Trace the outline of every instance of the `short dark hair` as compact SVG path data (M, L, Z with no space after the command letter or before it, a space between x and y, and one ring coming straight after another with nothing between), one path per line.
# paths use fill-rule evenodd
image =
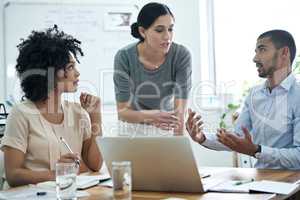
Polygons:
M259 39L266 38L266 37L270 38L272 42L277 49L287 46L289 48L290 54L290 61L292 65L296 52L296 45L293 36L288 32L284 30L280 30L276 29L277 30L271 30L263 33L257 38Z
M19 54L17 59L16 70L21 82L21 87L26 98L34 102L46 100L48 97L48 93L56 87L56 72L61 69L64 69L69 62L70 56L70 51L74 56L78 63L79 61L77 57L78 53L83 57L83 53L80 47L81 42L78 40L58 29L58 28L55 24L53 28L46 29L46 31L32 31L30 35L18 45Z
M174 17L167 5L159 3L156 3L152 2L154 3L149 3L144 6L143 7L139 13L137 18L137 22L133 23L131 26L131 33L133 37L137 38L141 41L144 41L144 39L140 34L138 30L139 25L140 26L146 29L148 29L154 22L158 17L165 15L171 15L174 19Z

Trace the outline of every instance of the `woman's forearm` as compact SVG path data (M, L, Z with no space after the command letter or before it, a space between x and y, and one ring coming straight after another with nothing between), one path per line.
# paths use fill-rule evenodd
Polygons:
M103 159L98 147L96 140L97 135L92 135L91 138L87 139L84 143L83 159L89 169L93 171L99 171L103 163Z
M151 123L154 121L153 118L153 113L158 112L157 110L143 110L137 111L127 108L118 111L118 116L120 120L125 121L131 123Z
M89 114L91 126L91 131L92 135L102 135L102 131L101 124L102 123L101 114L100 112L97 112Z
M102 131L101 124L102 122L100 109L98 109L98 112L93 112L89 113L90 120L91 126L91 137L88 139L84 141L83 145L82 156L83 160L88 168L93 171L99 171L102 165L103 161L102 156L100 152L96 141L96 137L102 135Z
M184 117L186 109L186 100L184 99L176 99L174 102L174 108L176 109L174 109L176 117L177 117L179 122L178 127L177 126L174 130L174 134L177 135L183 135L184 125Z
M48 181L52 181L55 180L55 172L53 171L48 170L46 171L33 171L29 169L20 168L18 169L6 169L6 179L8 183L11 187L13 187L31 184L36 184L40 182Z

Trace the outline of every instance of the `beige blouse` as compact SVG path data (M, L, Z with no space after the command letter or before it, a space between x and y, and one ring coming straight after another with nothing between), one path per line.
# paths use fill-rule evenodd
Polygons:
M64 121L60 124L53 124L47 121L41 114L33 102L27 100L13 107L9 115L4 136L1 141L1 146L9 146L22 151L25 155L25 159L24 163L26 168L38 171L47 170L55 170L55 165L60 156L69 152L67 148L60 142L59 138L62 136L70 146L73 152L81 155L83 141L89 138L91 134L91 124L87 112L77 103L73 103L64 101L62 105L64 114Z

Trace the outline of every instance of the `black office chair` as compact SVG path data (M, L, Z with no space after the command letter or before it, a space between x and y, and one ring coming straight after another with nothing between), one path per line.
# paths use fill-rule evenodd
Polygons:
M0 136L1 138L4 134L5 127L6 121L8 114L6 110L5 105L2 103L0 103Z
M6 119L8 115L7 110L6 112L5 104L1 103L0 104L0 119Z

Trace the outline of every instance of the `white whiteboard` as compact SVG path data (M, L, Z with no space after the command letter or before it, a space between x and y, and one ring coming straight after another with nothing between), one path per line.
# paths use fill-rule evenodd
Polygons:
M17 54L17 50L16 45L20 43L20 38L25 38L30 34L32 30L44 30L57 24L59 28L65 32L74 36L82 42L81 46L85 55L84 57L80 58L80 63L78 66L80 73L80 78L79 89L77 93L66 96L69 100L77 99L81 91L89 92L100 96L104 104L115 104L114 87L112 78L113 76L113 58L118 49L136 40L130 34L129 26L119 24L120 16L131 12L130 22L126 22L129 24L136 20L136 16L138 9L136 5L116 4L87 4L83 3L77 4L56 3L18 2L8 1L4 6L4 55L7 78L6 81L6 97L12 94L18 101L21 95L20 94L19 84L16 76L15 69Z

